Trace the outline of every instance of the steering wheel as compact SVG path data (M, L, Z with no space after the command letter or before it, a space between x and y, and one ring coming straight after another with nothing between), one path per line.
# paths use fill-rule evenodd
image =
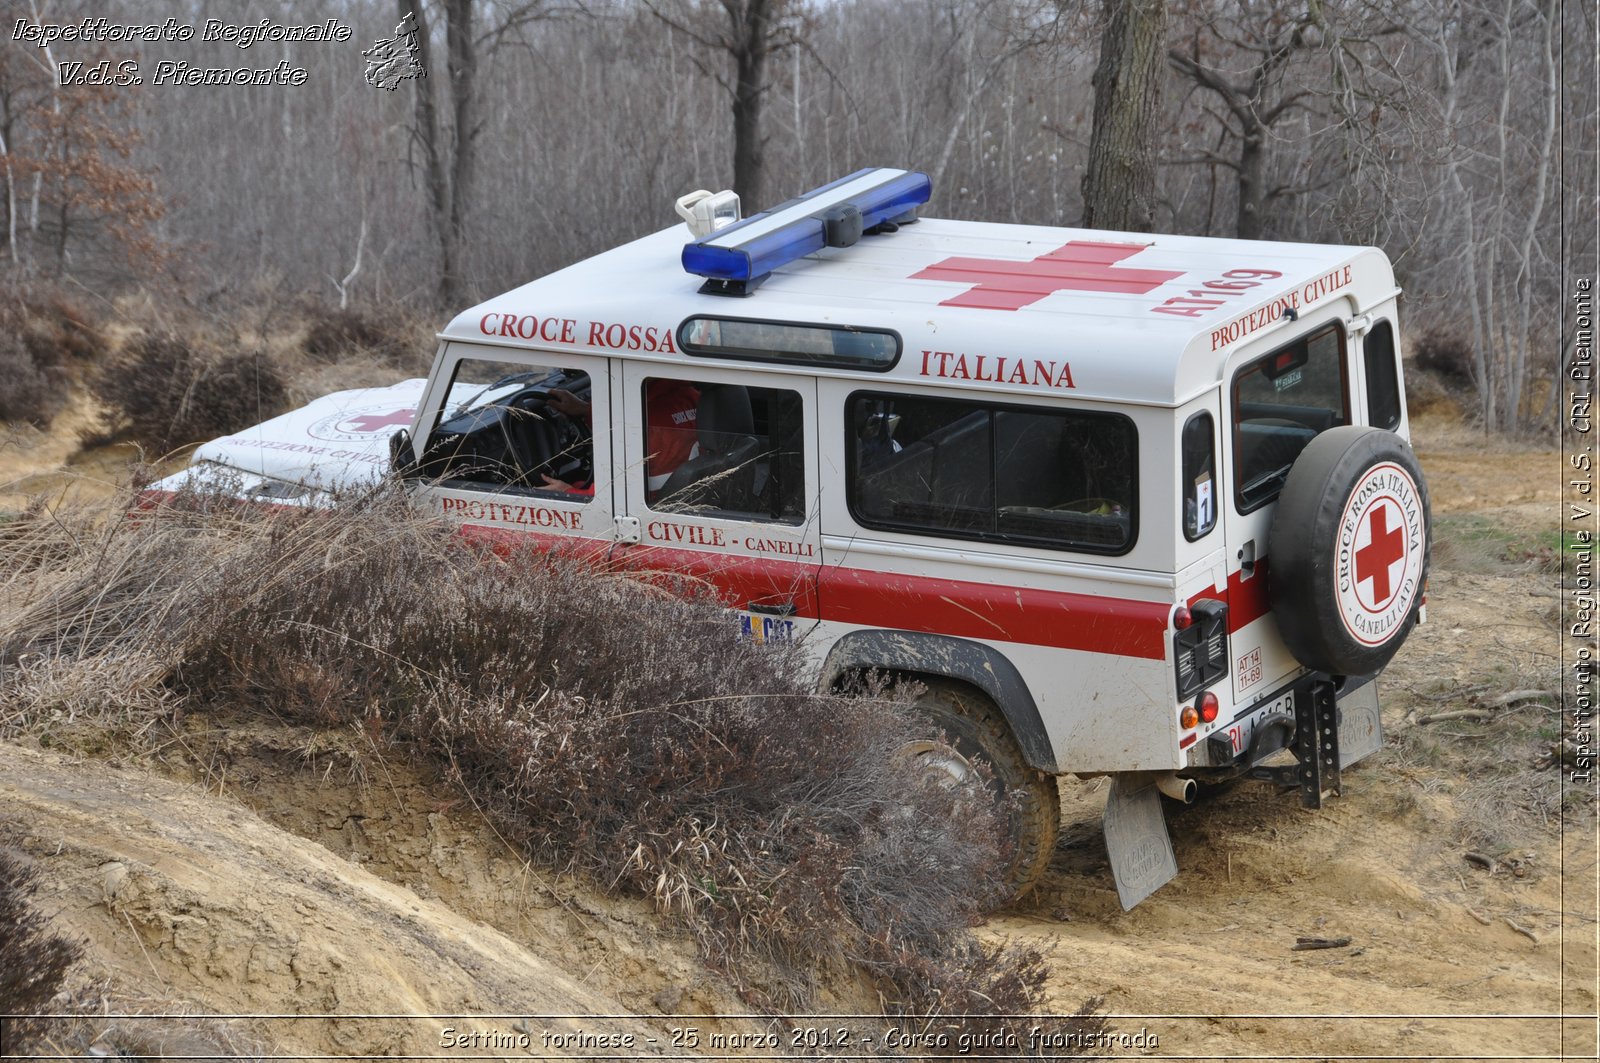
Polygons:
M593 459L592 428L576 418L562 412L549 403L547 393L541 390L528 392L513 399L511 404L518 415L541 418L550 425L555 435L555 444L550 454L527 470L527 476L534 486L539 486L542 476L568 480L593 480ZM576 472L570 466L570 460L577 463Z

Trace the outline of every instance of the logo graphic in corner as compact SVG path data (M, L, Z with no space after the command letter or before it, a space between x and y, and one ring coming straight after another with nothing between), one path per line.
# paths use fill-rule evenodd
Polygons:
M332 442L366 442L377 436L392 433L395 428L410 427L415 413L415 407L396 408L391 404L344 410L313 422L306 430L309 437Z
M1405 622L1421 589L1426 539L1420 491L1409 473L1396 463L1384 462L1368 470L1356 484L1340 518L1336 552L1337 606L1346 631L1363 645L1376 646L1386 644Z

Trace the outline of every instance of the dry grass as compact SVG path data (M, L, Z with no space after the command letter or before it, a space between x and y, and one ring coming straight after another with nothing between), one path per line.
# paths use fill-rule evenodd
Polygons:
M903 700L815 695L804 678L798 651L736 642L727 612L690 586L673 595L638 579L545 556L503 556L466 549L447 526L411 512L403 498L379 494L320 511L267 513L196 497L137 521L70 521L36 515L12 540L28 564L14 566L0 616L0 719L9 730L49 728L75 716L196 712L244 706L320 727L358 727L387 749L437 760L535 858L647 897L696 937L708 962L739 980L752 1002L791 1011L815 1001L818 977L848 967L867 973L888 1011L925 1017L954 1032L995 1030L999 1015L1040 1011L1045 964L1037 952L982 948L968 929L1000 895L999 819L984 790L954 791L932 783L896 751L919 731ZM1102 1024L1090 1005L1060 1027L1090 1031Z
M311 361L325 364L373 358L391 367L409 370L425 369L432 352L431 338L433 329L416 316L397 306L378 308L353 307L343 309L314 303L305 310L306 333L300 348Z

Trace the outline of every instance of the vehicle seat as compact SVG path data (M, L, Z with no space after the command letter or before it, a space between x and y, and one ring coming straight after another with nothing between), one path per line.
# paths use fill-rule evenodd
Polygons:
M697 453L675 469L661 491L660 498L678 509L705 508L747 511L755 506L754 477L756 460L760 453L761 443L754 434L754 419L748 391L744 386L705 384L700 386L696 417Z

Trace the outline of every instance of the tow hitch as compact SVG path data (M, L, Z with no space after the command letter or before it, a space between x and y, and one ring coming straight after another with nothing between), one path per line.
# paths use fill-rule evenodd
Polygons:
M1247 777L1299 788L1303 807L1319 809L1327 795L1343 795L1341 771L1381 748L1381 722L1376 682L1371 680L1340 695L1335 682L1320 678L1294 692L1293 735L1286 745L1296 757L1295 765L1250 767ZM1271 748L1252 748L1251 761L1271 753ZM1257 727L1253 747L1273 728Z
M1334 684L1327 680L1317 680L1296 692L1294 699L1295 735L1290 747L1296 758L1296 764L1277 767L1260 766L1249 769L1247 777L1299 788L1303 808L1318 809L1329 793L1342 796L1341 763L1339 755L1338 703Z

